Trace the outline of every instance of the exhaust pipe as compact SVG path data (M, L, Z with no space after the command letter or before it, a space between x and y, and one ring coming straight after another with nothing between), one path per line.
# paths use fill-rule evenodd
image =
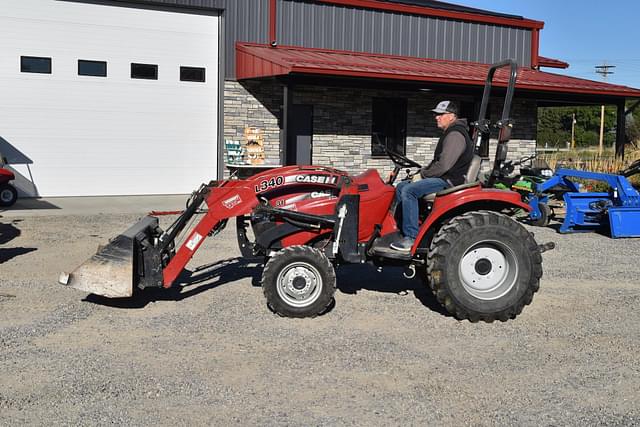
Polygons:
M162 259L161 252L154 246L154 240L163 234L159 227L157 218L149 216L143 218L127 230L110 241L106 246L100 247L94 255L70 273L62 272L59 277L59 283L86 292L111 298L132 297L135 285L141 288L153 286L162 287Z

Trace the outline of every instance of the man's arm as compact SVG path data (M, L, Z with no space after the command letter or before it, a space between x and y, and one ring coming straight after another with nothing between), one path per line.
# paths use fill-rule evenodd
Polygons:
M466 141L464 136L458 131L453 132L449 133L443 142L443 150L442 150L439 161L433 160L428 166L421 169L420 174L422 178L431 177L440 177L450 170L466 149Z

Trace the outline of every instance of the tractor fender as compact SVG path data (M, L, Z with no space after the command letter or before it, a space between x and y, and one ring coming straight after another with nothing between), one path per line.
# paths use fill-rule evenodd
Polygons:
M422 245L423 239L438 228L441 223L455 216L460 215L466 212L483 210L492 211L500 211L506 208L511 208L522 209L530 213L533 208L523 201L519 193L509 190L503 190L491 188L482 188L478 186L436 197L431 211L426 219L421 226L418 235L412 248L412 253L415 253L416 249Z
M5 168L0 167L0 183L5 183L15 179L15 176L13 172Z

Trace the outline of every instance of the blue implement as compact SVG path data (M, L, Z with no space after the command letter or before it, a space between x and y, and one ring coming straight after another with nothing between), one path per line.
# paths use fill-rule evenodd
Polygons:
M566 169L557 170L551 179L536 186L536 193L541 194L558 185L565 186L568 190L563 196L565 204L566 213L564 221L560 228L561 233L588 231L609 227L612 238L629 237L640 237L640 195L623 174L621 175ZM610 187L608 192L580 192L580 185L569 178L604 182ZM538 199L534 197L531 203L537 203ZM535 210L532 215L536 214Z

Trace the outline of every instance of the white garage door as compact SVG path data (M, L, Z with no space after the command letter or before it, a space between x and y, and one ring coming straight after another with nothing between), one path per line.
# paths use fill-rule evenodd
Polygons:
M189 193L203 182L216 178L217 144L218 52L218 17L214 16L48 0L1 0L0 8L0 150L19 174L18 185L23 193L34 196L163 194Z

